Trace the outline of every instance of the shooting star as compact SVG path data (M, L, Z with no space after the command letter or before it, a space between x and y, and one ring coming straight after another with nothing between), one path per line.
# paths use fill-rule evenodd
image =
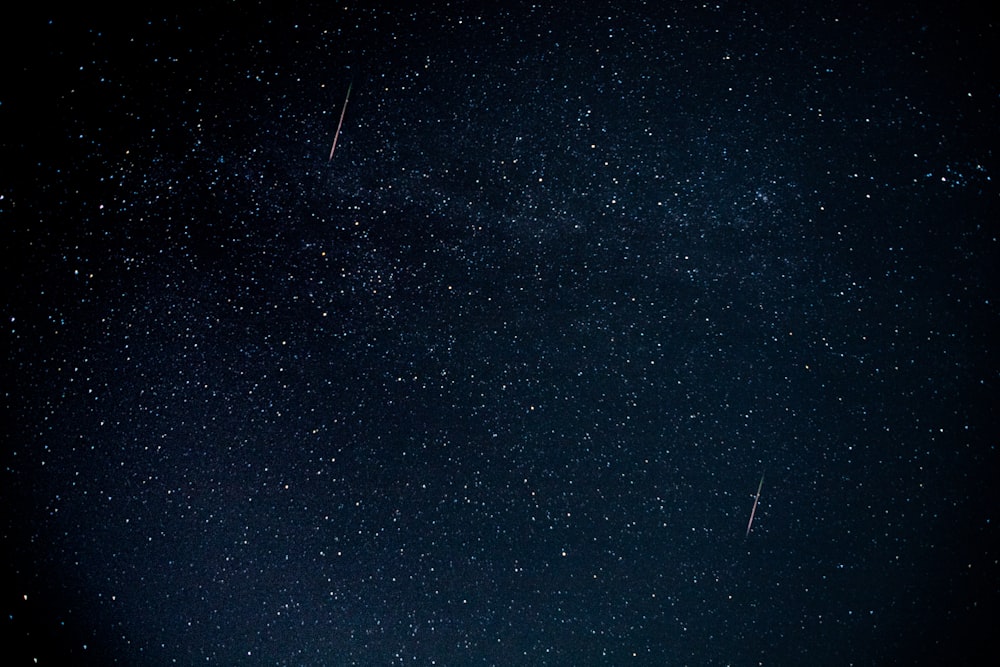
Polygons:
M761 478L753 505L748 524L745 537L748 537L751 529L761 492L764 477L763 473Z
M328 162L332 161L339 137L344 119L353 81L350 82L343 105L342 110L329 156Z

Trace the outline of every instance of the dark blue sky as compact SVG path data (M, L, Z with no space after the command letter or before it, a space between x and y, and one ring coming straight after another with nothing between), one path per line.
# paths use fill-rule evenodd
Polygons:
M998 613L996 506L997 144L996 22L953 6L877 12L836 3L779 9L769 3L574 5L454 3L412 11L321 3L209 3L207 8L58 13L35 9L5 23L0 108L0 217L4 246L3 636L21 664L221 665L522 664L738 665L970 663ZM760 475L766 474L751 533L744 535ZM348 87L352 87L334 157L328 158Z

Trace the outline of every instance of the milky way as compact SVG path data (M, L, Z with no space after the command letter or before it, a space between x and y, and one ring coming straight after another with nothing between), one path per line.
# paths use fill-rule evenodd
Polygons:
M197 10L153 6L127 13L30 13L4 26L6 89L0 92L5 303L3 538L5 643L22 664L460 665L968 663L997 614L996 421L997 242L995 24L949 7L871 13L834 4L779 10L772 3L512 4L475 11L462 2L414 12L352 6L231 3ZM766 469L769 490L755 499L752 483Z

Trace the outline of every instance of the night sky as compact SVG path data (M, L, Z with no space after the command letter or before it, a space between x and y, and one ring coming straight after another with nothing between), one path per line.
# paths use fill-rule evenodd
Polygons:
M3 239L2 643L12 665L800 665L977 664L994 637L1000 602L998 511L998 144L998 23L952 2L876 11L839 3L529 3L425 3L419 12L353 3L142 3L143 9L50 11L42 4L3 21L0 99L0 233Z

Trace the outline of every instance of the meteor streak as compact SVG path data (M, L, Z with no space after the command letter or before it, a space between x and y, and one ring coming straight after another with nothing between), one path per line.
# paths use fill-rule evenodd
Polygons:
M353 81L350 82L343 105L342 110L329 156L328 162L332 160L344 119Z
M747 528L745 537L748 537L749 533L751 529L754 518L755 512L757 507L761 492L764 477L763 473L756 493L756 494L749 520Z

